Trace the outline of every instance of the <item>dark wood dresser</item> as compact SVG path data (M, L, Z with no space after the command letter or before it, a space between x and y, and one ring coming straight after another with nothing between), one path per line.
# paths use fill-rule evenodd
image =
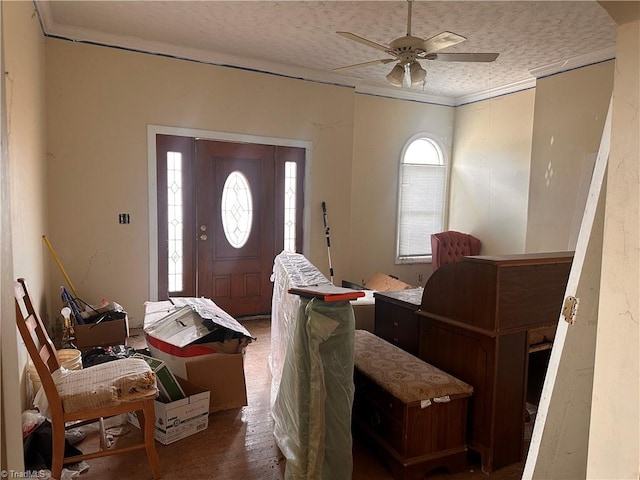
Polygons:
M468 431L469 447L481 455L482 470L486 473L522 460L524 452L524 420L526 413L526 402L538 403L551 345L560 313L573 257L572 252L538 254L465 257L463 261L442 266L429 279L425 286L420 308L416 313L420 323L419 358L471 385L475 389L470 404Z
M420 307L423 295L423 288L416 288L396 291L378 292L374 293L375 303L375 309L374 314L375 318L374 331L375 335L412 354L417 356L419 352L419 335L420 331L419 320L415 313Z

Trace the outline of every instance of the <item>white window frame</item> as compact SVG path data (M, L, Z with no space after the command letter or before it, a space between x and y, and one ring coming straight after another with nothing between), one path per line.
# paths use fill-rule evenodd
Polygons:
M441 155L442 164L445 170L444 174L442 224L440 231L445 230L448 223L448 198L450 167L448 155L443 141L437 136L429 132L421 132L414 135L407 140L404 145L399 159L398 176L397 208L396 229L396 255L395 264L402 264L431 263L432 259L431 250L431 240L429 234L425 240L425 244L428 248L429 254L421 254L400 256L401 232L400 223L402 215L402 184L404 160L407 151L410 145L417 140L422 139L426 139L435 144ZM424 166L428 168L429 164Z

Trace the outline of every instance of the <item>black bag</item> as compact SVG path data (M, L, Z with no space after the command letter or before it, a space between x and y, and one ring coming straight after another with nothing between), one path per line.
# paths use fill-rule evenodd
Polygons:
M129 357L135 353L135 349L132 347L124 345L113 345L115 346L101 347L95 347L82 354L82 360L83 368L88 368L92 366L120 359Z
M41 424L32 431L23 439L24 457L25 469L30 470L50 470L52 465L52 427L49 420L44 420ZM73 446L65 438L65 457L82 455L82 452Z

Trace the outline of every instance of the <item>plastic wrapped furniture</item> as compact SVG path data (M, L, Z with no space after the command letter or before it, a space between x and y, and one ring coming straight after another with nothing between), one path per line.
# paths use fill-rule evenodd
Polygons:
M352 476L351 411L354 393L353 375L354 329L355 321L352 307L349 301L329 302L299 297L288 293L289 287L329 283L326 277L302 255L284 252L275 257L273 277L274 289L272 304L272 344L269 362L272 374L271 409L274 420L274 435L280 449L287 459L285 474L286 479L314 479L349 480Z

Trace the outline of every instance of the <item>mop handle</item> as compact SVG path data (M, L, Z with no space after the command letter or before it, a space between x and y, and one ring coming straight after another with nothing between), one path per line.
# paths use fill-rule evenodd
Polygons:
M332 265L330 249L330 235L329 233L330 229L328 225L326 209L326 204L323 200L322 204L323 218L327 247L329 266L330 281L333 285L333 278L334 274Z
M326 238L327 242L327 246L330 247L329 227L328 225L326 209L326 204L323 200L322 204L323 218L325 233Z
M42 237L48 248L53 258L65 279L71 289L75 298L79 297L71 281L61 263L57 255L47 237L44 234Z

